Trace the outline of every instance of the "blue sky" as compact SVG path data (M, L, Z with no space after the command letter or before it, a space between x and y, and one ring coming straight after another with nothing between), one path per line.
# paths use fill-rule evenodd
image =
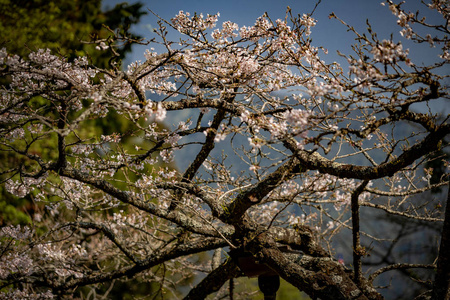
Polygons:
M329 14L333 12L339 17L363 33L366 27L366 19L370 20L374 30L379 33L379 39L389 39L391 33L394 33L394 40L402 40L408 49L408 43L397 34L401 29L396 23L396 17L390 12L388 7L380 4L382 0L322 0L312 17L318 20L316 27L312 30L313 45L326 47L329 51L329 57L324 57L326 61L339 59L335 54L337 49L346 53L350 53L350 46L354 41L354 35L346 32L346 28L335 19L328 19ZM150 9L168 21L181 10L193 13L214 14L220 11L219 23L229 20L235 22L240 26L247 25L253 25L255 20L266 11L273 20L280 18L284 19L287 6L290 6L294 14L311 13L317 1L311 0L222 0L218 1L208 0L141 0L145 8ZM152 14L148 14L134 30L146 38L155 37L150 28L157 27L156 19ZM436 18L436 14L421 4L419 0L407 0L404 7L415 12L418 8L426 14L427 20L432 21ZM145 47L135 47L132 55L127 61L142 59ZM428 47L423 47L419 50L415 50L412 46L412 55L421 55L421 57L430 57L429 52L434 52ZM113 6L123 0L104 0L104 7ZM128 1L133 3L138 1Z
M329 19L329 15L333 12L341 19L361 33L366 32L366 20L369 20L373 30L377 33L379 40L390 39L392 33L394 42L402 42L404 49L409 49L412 61L419 66L435 62L441 52L438 47L432 48L426 43L418 45L400 36L401 27L396 24L397 18L392 14L387 5L381 6L382 0L322 0L313 15L318 24L312 29L312 45L317 47L322 46L328 50L328 54L321 57L326 63L338 62L345 65L345 61L337 55L337 50L346 54L354 54L350 46L355 43L355 34L347 32L347 28L335 19ZM146 9L150 9L164 19L169 20L181 10L192 13L215 14L220 11L218 26L223 22L230 20L241 26L252 26L257 18L267 12L272 20L284 19L287 6L291 8L293 15L311 13L316 4L316 0L178 0L147 0L131 1L129 3L142 2ZM420 9L420 16L426 16L429 23L438 24L443 20L435 11L424 6L420 0L406 0L402 7L407 11L415 12ZM134 27L133 31L148 39L156 37L151 28L157 27L157 19L153 14L149 13L141 19L141 23ZM125 59L124 66L138 60L145 61L143 53L151 46L135 46L132 53ZM118 3L124 2L124 0L103 0L103 6L111 7ZM179 37L176 32L170 31L168 38L176 41ZM448 112L448 106L437 103L438 110L444 110L444 114ZM449 75L450 70L446 68L438 71ZM428 31L421 31L424 37ZM393 0L396 4L401 0Z

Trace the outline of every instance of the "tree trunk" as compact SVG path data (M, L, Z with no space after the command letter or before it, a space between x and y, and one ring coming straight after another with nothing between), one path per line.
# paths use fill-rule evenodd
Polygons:
M441 236L441 242L440 246L438 259L437 264L437 269L436 276L433 289L432 300L450 300L450 183L449 188L445 212L445 216L443 228Z

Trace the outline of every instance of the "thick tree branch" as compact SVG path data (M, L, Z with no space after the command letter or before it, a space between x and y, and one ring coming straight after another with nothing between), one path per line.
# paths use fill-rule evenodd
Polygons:
M410 219L425 221L430 222L443 222L444 220L439 218L427 217L425 217L404 212L391 209L383 205L367 202L365 202L360 204L362 206L374 208L376 209L380 209L390 214L404 217Z
M124 277L130 278L141 272L149 269L166 261L188 255L202 252L216 249L216 248L228 246L223 240L214 238L197 238L199 239L192 240L184 244L177 244L176 246L169 249L163 249L150 255L147 259L140 260L134 265L110 272L97 273L80 278L74 278L64 282L55 285L51 285L47 282L41 282L42 285L51 287L56 290L69 290L76 287L88 285L96 283L107 282L116 279Z
M254 187L249 188L238 195L235 200L228 205L227 211L229 212L227 220L228 224L238 223L248 208L258 203L273 190L279 186L282 183L292 178L296 174L303 172L304 170L296 158L292 158L287 161L276 170L257 183Z
M103 224L97 224L90 222L76 222L78 223L73 223L67 224L70 226L83 228L90 229L94 229L100 231L112 242L120 249L120 251L124 253L127 257L129 259L134 263L137 263L137 259L132 252L128 249L126 244L122 244L122 242L118 240L117 236L113 232L113 231L108 228Z
M328 253L324 250L316 240L314 233L308 226L298 224L293 228L273 227L269 228L269 233L274 239L278 243L289 246L292 250L299 250L309 255L320 257L327 257Z
M302 256L283 254L274 244L267 235L260 235L258 238L258 243L253 243L248 246L257 259L265 263L287 281L301 290L307 293L311 298L334 299L340 299L344 300L353 299L383 299L376 291L362 292L346 272L344 268L336 261L327 257L316 258L306 255Z
M354 276L355 285L359 286L361 285L362 275L362 264L361 257L365 255L365 252L360 243L360 230L359 207L359 197L369 182L370 181L365 181L360 184L352 194L351 199L352 228L353 248L353 254Z
M445 299L446 300L450 299L450 184L449 184L446 207L445 212L444 223L441 235L441 241L439 249L439 253L437 263L437 270L434 284L433 288L432 299L435 300Z
M429 133L424 139L403 152L400 156L390 161L374 167L368 166L361 166L334 162L325 158L315 151L313 152L298 149L296 142L293 138L284 139L284 145L293 152L295 156L299 159L301 165L306 168L311 170L315 170L342 178L350 178L368 180L381 178L392 175L411 164L417 159L425 155L438 149L441 140L450 133L450 124L443 124L436 129L436 131Z
M223 99L207 99L203 98L199 95L197 98L189 99L184 99L177 101L166 101L161 104L165 109L169 111L174 110L181 110L189 108L211 108L222 109L226 111L234 114L238 114L237 106L232 103L230 103Z
M141 201L130 193L117 188L105 180L99 179L93 176L75 169L69 168L65 168L60 171L60 175L77 180L84 183L91 185L104 192L125 203L127 203L141 210L172 222L193 232L208 236L219 236L215 229L210 229L209 224L195 219L193 217L189 217L181 212L177 211L169 211L153 203Z
M215 138L220 125L226 115L226 111L224 109L220 108L215 115L211 124L210 128L208 129L205 141L201 149L193 161L186 170L183 175L182 182L190 182L194 177L198 170L206 159L210 153L214 149L215 143ZM178 205L177 201L172 201L169 207L169 211L174 210ZM235 96L231 94L226 100L226 102L230 103L234 100ZM177 193L176 198L182 198L182 193ZM217 210L212 209L214 213L217 213Z
M231 259L227 259L224 263L210 273L198 284L192 289L184 299L185 300L191 300L204 299L210 294L217 291L229 280L239 276L238 275L242 273L239 268L235 262Z
M418 268L435 269L437 265L431 264L414 264L402 263L398 263L396 264L392 264L385 267L383 267L379 269L370 275L368 279L368 283L372 284L375 279L380 275L385 272L387 272L393 270L409 269Z

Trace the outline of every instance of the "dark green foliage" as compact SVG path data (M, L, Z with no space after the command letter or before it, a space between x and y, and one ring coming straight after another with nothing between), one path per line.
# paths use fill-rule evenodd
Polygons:
M59 1L27 0L0 0L0 48L6 48L8 52L26 58L30 52L48 48L54 53L58 53L66 57L88 56L93 64L99 67L108 68L111 55L108 51L99 51L95 49L95 44L85 43L96 39L107 39L113 34L105 26L122 35L129 35L128 31L131 25L137 24L142 16L146 14L141 3L132 4L122 3L106 11L102 11L102 0L63 0ZM9 194L1 184L0 187L0 226L8 224L25 224L31 222L30 215L34 211L31 199L20 199ZM15 156L11 156L6 152L1 152L0 164L14 167L22 164L22 160ZM49 139L41 143L36 143L35 150L51 158L52 153L45 153L56 144L56 136L55 139ZM110 128L127 127L127 121L116 119L116 123L102 124L96 124L96 130L105 131L110 131ZM115 49L122 59L126 53L131 52L131 44L125 44ZM0 78L0 85L4 86L8 83L8 78ZM0 182L8 178L4 176L0 176ZM141 37L131 35L137 39Z
M7 51L25 57L31 52L43 48L47 48L66 57L72 57L88 55L97 67L107 67L111 56L108 51L95 51L95 45L84 43L96 39L106 39L113 34L103 26L106 26L122 35L129 35L128 31L131 25L138 23L142 15L146 14L140 3L130 5L122 3L107 11L102 11L101 0L90 0L86 1L80 0L47 1L39 0L32 1L24 0L0 0L0 30L2 34L0 38L0 47L6 47ZM131 49L131 44L121 45L117 52L122 59ZM140 37L131 35L136 39Z

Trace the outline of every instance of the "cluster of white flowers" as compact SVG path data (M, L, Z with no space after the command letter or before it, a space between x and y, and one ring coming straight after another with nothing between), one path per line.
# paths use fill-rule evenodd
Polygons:
M283 183L280 187L275 190L275 194L276 193L278 192L278 196L281 197L292 197L296 195L297 195L300 190L300 187L298 183L293 180L289 180L289 181Z
M124 230L126 231L128 227L131 227L144 229L146 226L149 218L138 213L127 213L122 210L120 210L120 211L113 214L113 216L111 224L110 224L112 229L116 232L118 232L119 228L120 230Z
M317 213L312 213L307 215L305 214L301 214L300 216L290 215L287 221L291 226L296 225L306 225L314 223L314 222L317 218Z
M273 117L267 118L259 118L258 121L260 126L266 128L271 134L272 139L276 139L290 134L294 136L298 136L298 135L302 138L307 138L307 130L311 114L310 112L304 110L298 109L292 109L280 114L278 118ZM247 119L248 121L248 116L244 115L241 115L241 120ZM254 143L253 140L250 142Z
M285 48L287 48L295 43L295 33L292 31L290 26L288 26L286 22L280 19L276 19L276 25L275 29L277 33L277 38L272 41L270 46L270 50L275 51L281 50Z
M159 154L162 159L165 163L170 163L172 162L174 158L174 154L172 150L166 149L162 149Z
M178 173L176 170L170 170L169 168L165 167L166 168L161 168L158 172L158 176L159 174L160 178L164 178L161 180L171 180L173 181L177 178L175 178Z
M101 41L95 48L98 50L106 50L110 47L103 41Z
M89 206L93 202L91 201L93 189L88 185L81 183L76 180L64 177L61 178L63 185L59 187L61 191L57 191L57 193L61 198L68 209L73 209L75 203L79 207Z
M273 140L284 136L288 133L288 126L287 122L280 120L282 121L280 121L273 117L271 117L265 119L265 124L270 132Z
M311 34L311 28L315 26L317 21L309 15L303 14L300 22L301 22L302 25L306 27L305 35L308 36Z
M44 127L43 124L39 123L34 123L32 124L27 127L28 131L32 134L37 134L42 133Z
M252 118L251 113L247 110L243 110L240 115L240 119L241 121L246 123L250 126L256 125L255 119Z
M389 8L394 15L398 18L397 23L400 26L404 28L400 31L401 35L408 39L411 39L414 35L414 33L410 25L415 14L411 13L407 14L399 8L399 6L390 1L388 1L389 5ZM380 3L384 6L386 4L382 3Z
M182 33L190 34L192 30L203 31L209 28L215 28L218 18L221 15L218 13L214 15L207 15L206 20L202 14L195 14L192 18L189 12L185 12L180 10L178 14L173 18L171 20L172 24L176 29Z
M110 135L101 135L100 137L102 142L115 143L119 143L121 139L120 135L116 133L114 133Z
M335 211L340 211L344 207L350 204L351 200L351 194L357 186L357 182L353 179L340 178L327 174L322 174L314 171L304 178L302 184L298 191L310 193L313 192L316 199L329 200L331 199L334 204ZM364 202L369 200L371 194L367 192L363 192L359 197L359 202ZM372 186L373 182L369 182L367 186L368 187Z
M176 146L178 142L181 138L181 136L175 133L170 135L165 139L167 143L169 143L172 147Z
M6 48L1 48L0 51L0 64L3 64L5 60L8 56L8 54L6 50Z
M34 261L30 257L28 253L20 252L9 252L0 256L0 279L6 279L7 275L13 274L25 276L32 272L34 268Z
M7 180L5 183L5 187L8 192L16 196L21 198L26 196L27 195L35 188L39 189L43 187L43 184L45 184L45 180L48 174L44 174L44 175L38 178L28 177L23 177L22 176L21 181L15 181L11 179Z
M47 91L67 89L69 85L76 87L70 90L72 96L66 105L72 110L79 111L82 107L81 100L86 98L88 91L92 91L93 83L93 78L97 76L98 71L88 66L87 57L75 59L72 63L58 56L52 55L48 49L41 49L35 52L30 53L27 60L23 60L15 55L9 55L4 48L0 52L0 61L12 71L10 89L2 91L2 106L9 106L15 108L11 111L7 111L0 116L0 119L11 122L13 118L19 120L30 116L10 112L21 110L21 105L17 105L18 97L7 96L8 94L12 95L12 90L16 96L18 91L24 95L32 95L39 91ZM52 79L50 82L48 78ZM41 94L45 97L47 95Z
M236 63L238 68L236 71L236 76L238 77L244 75L251 75L259 70L260 66L260 65L256 58L254 57L247 56L242 53L242 54L238 55Z
M261 138L259 138L255 136L253 137L249 137L248 140L249 143L252 148L254 148L254 150L259 149L265 144L264 140Z
M227 133L223 131L222 132L218 132L215 136L214 141L217 143L226 139L227 135Z
M46 244L40 244L36 246L38 250L41 255L41 259L43 260L56 261L64 263L67 262L65 261L72 258L68 257L64 251L56 245Z
M156 111L155 112L155 117L156 121L161 122L166 118L167 111L166 110L162 105L161 102L158 102Z
M334 207L336 211L339 211L344 207L351 204L351 195L350 193L339 191L341 190L337 190L333 193L333 197L335 201Z
M353 81L356 85L357 83L359 88L370 87L375 81L383 79L385 76L374 66L370 64L364 62L360 59L356 60L357 59L349 59L348 61L350 65L349 68L349 75L354 75Z
M147 176L146 174L142 174L141 178L139 179L135 182L135 186L139 189L150 189L154 188L156 180L151 176ZM152 193L154 192L153 190Z
M250 214L255 220L257 222L261 224L266 224L270 222L283 206L283 204L276 201L272 201L258 206L253 208L254 209L250 210Z
M25 131L23 128L19 127L14 129L13 130L6 134L6 138L11 142L12 142L18 139L23 139L25 136Z
M80 278L84 275L82 273L73 269L72 266L80 256L83 257L87 255L87 252L83 249L81 247L72 245L65 249L60 248L63 245L49 244L38 244L36 247L39 253L39 259L43 262L49 262L51 267L55 273L62 277L74 276L76 278Z
M241 38L248 39L255 41L263 37L268 36L270 31L273 27L273 26L266 16L262 16L257 19L254 26L248 27L245 26L241 27L239 31Z
M84 144L78 144L73 146L72 145L71 149L74 154L83 154L84 156L88 156L94 152L95 146L94 145Z
M403 50L403 46L400 42L396 44L389 40L383 40L381 44L379 44L372 48L371 52L373 55L375 60L382 63L392 63L396 61L407 61L408 63L407 57L410 50Z
M184 121L180 121L178 125L178 130L180 131L184 131L189 129L192 124L192 120L190 120L186 122Z
M437 10L446 20L449 20L450 18L450 12L447 0L432 0L430 4L428 4L429 8Z
M239 35L234 31L237 31L239 28L238 24L228 21L222 23L222 30L217 29L213 31L211 35L213 39L218 40L223 40L219 43L227 42L227 38L237 37Z
M161 102L156 103L149 100L144 108L145 113L149 115L154 117L156 121L161 122L165 119L167 114L167 110L166 110ZM139 108L140 107L136 105L138 110Z
M292 135L296 135L300 134L302 138L306 138L307 137L307 133L306 129L308 128L308 124L310 120L311 113L305 110L297 109L287 110L283 115L283 116L292 129Z
M24 226L18 225L16 226L11 225L3 227L2 227L0 231L0 237L7 237L12 238L16 240L25 240L31 238L34 232L28 226Z
M12 289L8 291L7 292L3 291L0 292L0 300L21 299L55 299L56 297L50 290L43 292L39 292L24 290L14 289Z

